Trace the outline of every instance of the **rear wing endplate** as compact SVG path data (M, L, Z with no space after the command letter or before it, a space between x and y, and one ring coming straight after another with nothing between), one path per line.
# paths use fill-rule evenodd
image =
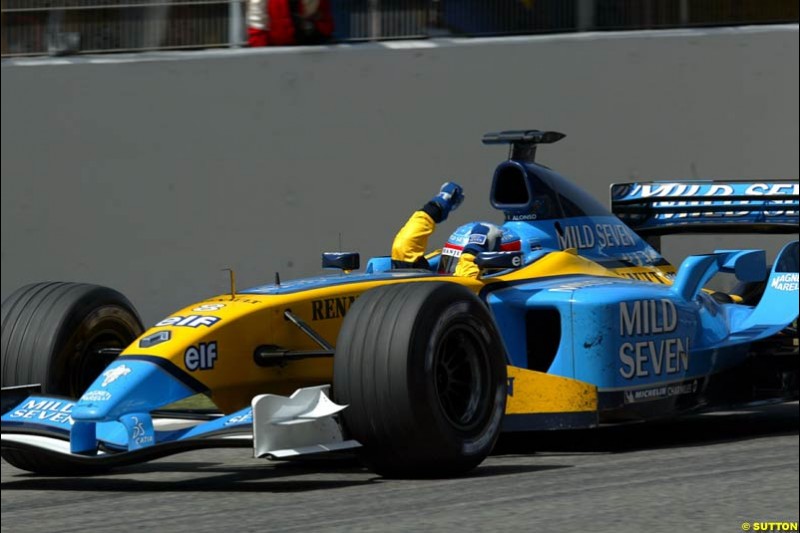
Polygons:
M614 214L640 235L651 241L662 235L686 233L759 233L798 234L798 207L799 189L797 180L743 181L688 181L616 183L611 188L611 207Z

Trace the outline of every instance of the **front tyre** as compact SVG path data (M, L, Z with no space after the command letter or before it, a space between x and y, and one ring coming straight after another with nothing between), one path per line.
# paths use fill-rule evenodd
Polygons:
M422 282L387 286L368 291L355 302L346 317L339 335L334 362L334 392L337 402L349 405L341 415L349 435L362 443L364 459L377 473L392 477L435 477L461 474L477 466L491 451L499 434L506 398L506 363L503 346L486 306L467 289L454 283Z
M2 304L2 387L40 383L43 394L78 398L119 352L136 339L144 331L139 317L132 305L121 293L105 287L77 283L48 282L27 285L12 293ZM84 474L86 469L67 464L63 465L31 453L3 447L2 456L8 463L21 469L44 474Z
M132 305L122 294L109 288L87 284L55 282L44 282L25 286L12 293L2 304L2 387L41 383L43 394L78 398L118 353L136 339L144 331L139 317Z

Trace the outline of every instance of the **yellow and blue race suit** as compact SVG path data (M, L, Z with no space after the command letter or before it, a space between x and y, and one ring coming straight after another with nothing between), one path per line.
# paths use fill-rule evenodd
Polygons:
M425 251L430 235L435 231L436 223L432 215L426 205L420 210L414 212L397 234L393 242L391 256L393 268L430 268L425 257ZM453 275L464 277L477 277L481 270L475 263L475 255L468 253L461 253Z

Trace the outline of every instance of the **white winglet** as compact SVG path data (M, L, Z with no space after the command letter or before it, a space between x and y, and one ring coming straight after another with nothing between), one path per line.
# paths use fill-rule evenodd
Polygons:
M329 385L298 389L288 398L283 396L268 394L258 396L252 399L254 456L259 457L269 456L278 458L352 448L361 446L356 440L344 440L341 428L333 416L347 407L334 403L327 395Z

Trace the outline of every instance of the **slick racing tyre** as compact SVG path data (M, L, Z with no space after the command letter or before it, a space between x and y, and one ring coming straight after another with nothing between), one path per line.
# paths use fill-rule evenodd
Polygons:
M735 295L741 298L744 305L756 306L762 298L766 288L766 281L761 281L757 282L738 282L730 292Z
M795 321L779 333L761 344L766 345L771 344L770 349L772 353L798 353L798 322L796 318ZM755 282L740 282L732 289L731 294L739 296L742 300L742 304L752 306L758 305L766 289L767 280ZM796 378L795 376L794 394L794 398L798 397ZM767 270L771 271L773 265L768 265Z
M87 284L52 282L27 285L10 295L2 304L2 387L41 383L42 393L78 398L120 351L136 339L143 331L141 320L130 302L120 293L108 288Z
M377 473L390 477L437 477L461 474L474 468L490 453L498 437L505 407L507 382L504 349L487 307L473 294L458 284L425 282L393 285L368 291L355 302L345 318L338 340L334 360L334 395L338 403L348 405L342 414L346 432L363 445L363 460Z
M2 387L40 383L43 394L78 398L119 352L137 338L143 331L141 320L130 302L121 294L109 288L86 284L52 282L27 285L10 295L2 304ZM3 447L2 456L9 464L24 470L45 474L60 475L93 473L91 469L49 460L48 457Z

